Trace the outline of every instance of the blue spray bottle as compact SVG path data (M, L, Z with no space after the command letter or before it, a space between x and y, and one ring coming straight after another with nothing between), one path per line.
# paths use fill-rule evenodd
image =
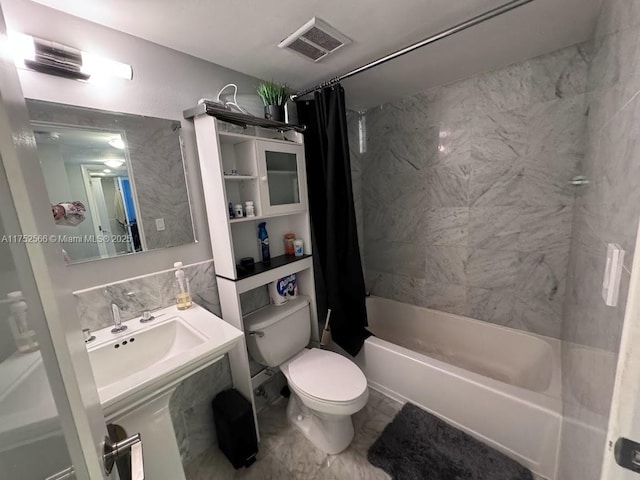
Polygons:
M261 222L258 226L258 237L261 249L262 259L262 263L265 265L270 265L270 260L269 239L268 234L266 228L266 222Z

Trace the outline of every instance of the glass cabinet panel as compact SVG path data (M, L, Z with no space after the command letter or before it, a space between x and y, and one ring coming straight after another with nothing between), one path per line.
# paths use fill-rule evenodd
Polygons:
M276 214L285 214L304 210L306 206L306 179L302 162L304 162L304 149L302 145L258 140L257 145L257 154L260 179L260 192L263 214L267 215Z
M273 206L291 204L300 204L300 198L298 180L297 158L295 154L275 151L265 151L267 178L267 182L269 193L270 204Z

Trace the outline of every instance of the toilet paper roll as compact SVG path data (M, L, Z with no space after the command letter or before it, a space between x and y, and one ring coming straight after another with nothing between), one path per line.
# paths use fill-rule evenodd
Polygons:
M282 305L287 302L287 298L284 293L281 294L278 290L277 286L278 282L276 281L268 284L268 288L270 300L271 304L278 306Z

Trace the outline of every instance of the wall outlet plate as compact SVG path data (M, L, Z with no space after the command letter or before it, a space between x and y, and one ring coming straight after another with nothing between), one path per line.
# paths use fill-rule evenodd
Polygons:
M158 231L164 231L165 229L165 223L164 218L157 218L155 219L156 229Z

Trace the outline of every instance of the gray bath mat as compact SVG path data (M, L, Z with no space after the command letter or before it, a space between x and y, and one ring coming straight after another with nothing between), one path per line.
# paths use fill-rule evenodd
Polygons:
M533 480L532 474L529 470L502 454L412 404L407 403L369 449L368 458L370 463L386 471L395 480Z

